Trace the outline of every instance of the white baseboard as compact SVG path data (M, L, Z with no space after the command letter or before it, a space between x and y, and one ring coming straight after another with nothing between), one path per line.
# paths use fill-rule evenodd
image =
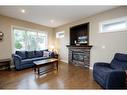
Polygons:
M68 61L66 60L59 60L66 63L68 63Z
M10 68L15 68L15 66L13 65L11 65Z

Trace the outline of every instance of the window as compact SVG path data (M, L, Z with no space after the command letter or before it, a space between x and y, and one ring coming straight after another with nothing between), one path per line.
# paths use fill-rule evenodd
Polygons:
M57 32L56 34L56 38L63 38L64 36L64 31L60 31L62 32Z
M26 29L13 28L14 38L14 51L19 50L31 50L29 51L38 50L42 50L47 48L47 34L42 32L37 31L25 30Z
M100 26L100 31L101 33L110 32L114 32L118 31L127 30L127 17L122 17L124 18L119 18L111 20L106 21L101 23Z
M46 49L47 47L47 36L46 35L42 33L38 33L37 44L37 50ZM45 46L45 47L44 48L44 46Z
M26 46L24 45L26 45L25 40L26 36L25 38L25 31L24 30L20 30L14 29L14 40L15 38L14 43L15 49L20 50L25 50Z

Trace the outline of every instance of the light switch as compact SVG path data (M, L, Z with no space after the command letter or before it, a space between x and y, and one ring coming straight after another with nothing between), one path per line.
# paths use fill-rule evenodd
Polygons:
M106 48L104 44L102 47L102 49L105 49Z

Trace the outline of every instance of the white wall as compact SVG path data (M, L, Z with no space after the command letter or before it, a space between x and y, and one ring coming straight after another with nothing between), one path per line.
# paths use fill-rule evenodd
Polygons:
M11 18L10 17L2 16L0 14L0 31L4 33L4 38L1 42L0 40L0 59L7 58L11 58L12 52L12 42L11 40L13 39L11 35L11 26L14 25L12 26L17 26L27 28L38 30L47 32L48 34L48 47L50 47L53 43L54 45L54 43L53 39L54 41L53 29L48 27L36 24L33 23L20 20Z
M58 48L60 56L61 61L66 62L67 64L68 60L68 53L67 55L68 51L68 48L65 46L69 44L69 30L68 29L63 31L65 31L65 37L63 38L57 39L58 43L57 41L58 44ZM67 33L67 31L68 31L68 32Z
M83 23L90 22L90 39L90 45L94 45L93 46L91 50L90 63L91 68L95 62L101 61L106 62L110 62L113 57L113 55L117 52L123 53L127 53L127 43L126 45L127 37L127 31L123 31L108 33L99 33L99 23L106 20L117 18L125 16L127 16L127 7L120 7L108 11L102 12L104 13L97 14L93 16L79 20L75 22L58 27L53 30L56 32L61 31L65 31L65 38L61 39L62 40L56 39L56 45L59 49L60 53L60 57L62 61L63 60L67 61L68 59L68 51L66 45L70 44L69 43L69 28L72 26L77 25ZM105 46L105 49L102 49L102 46Z

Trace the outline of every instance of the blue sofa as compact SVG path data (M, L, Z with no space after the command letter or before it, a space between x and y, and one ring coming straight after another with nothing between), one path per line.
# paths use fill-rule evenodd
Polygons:
M94 64L93 71L93 77L96 82L100 84L103 88L108 89L124 89L125 87L126 78L126 74L125 70L127 70L127 54L116 53L113 59L110 64L102 62L96 63Z
M33 61L42 60L54 57L54 53L53 52L49 52L49 56L45 57L43 56L43 52L45 51L49 51L47 50L41 50L39 51L16 51L15 54L12 55L14 64L16 69L17 70L21 70L26 68L33 67L34 66Z

